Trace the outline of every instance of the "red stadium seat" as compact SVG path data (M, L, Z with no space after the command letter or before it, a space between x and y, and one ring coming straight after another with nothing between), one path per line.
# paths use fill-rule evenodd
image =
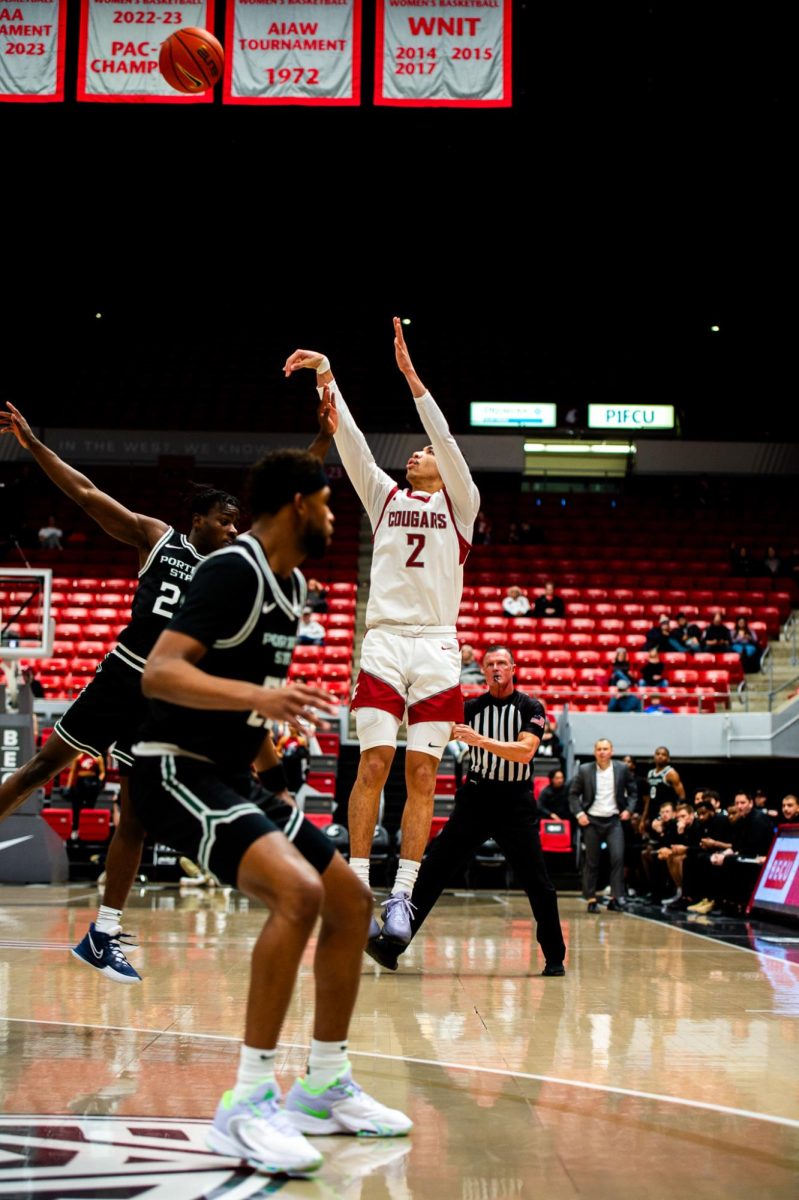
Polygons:
M40 816L60 838L66 841L70 839L73 826L73 812L71 808L45 808L41 810Z
M310 790L327 795L335 796L336 788L336 776L331 772L327 772L310 770L306 778L305 782Z
M570 665L563 665L555 664L547 667L547 686L555 685L559 687L566 685L573 685L576 678L576 669Z
M547 818L539 821L539 833L542 851L550 853L571 853L571 828L569 822L552 820Z
M518 666L523 666L540 665L543 660L543 651L536 649L514 649L515 660Z
M328 812L304 812L304 818L317 828L322 829L332 824L332 813Z
M107 841L110 836L110 811L106 809L96 809L86 808L80 811L78 830L78 837L80 841L95 842Z

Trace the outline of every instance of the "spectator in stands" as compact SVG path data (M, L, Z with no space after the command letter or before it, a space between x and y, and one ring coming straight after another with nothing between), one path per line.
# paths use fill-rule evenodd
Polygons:
M620 646L616 650L608 680L608 687L615 687L621 679L626 680L627 687L634 687L636 675L628 654L626 647Z
M781 573L782 563L776 547L770 544L767 548L763 561L763 567L767 575L777 576Z
M548 773L549 784L540 791L537 803L541 817L545 819L549 818L559 820L570 821L572 816L569 801L565 774L562 768L557 767Z
M689 622L685 613L681 612L677 614L675 627L671 630L671 636L678 641L682 650L686 652L691 653L701 650L701 631L697 623Z
M469 643L465 643L461 648L461 659L460 682L464 684L484 683L484 678L482 668L480 663L475 654L473 647Z
M287 788L293 796L299 791L307 776L310 762L310 753L307 738L290 725L285 725L275 744L275 749L285 774Z
M767 794L763 789L756 789L754 793L754 803L757 810L765 813L768 817L774 821L778 820L780 813L775 807L769 806Z
M65 790L73 809L73 830L78 829L80 813L84 808L93 808L102 790L106 775L105 758L85 753L74 759L70 767Z
M325 638L325 628L315 617L313 611L308 605L303 608L297 635L297 643L305 645L323 645Z
M549 718L546 718L539 746L537 753L538 757L550 757L563 758L563 747L554 727Z
M729 652L731 645L731 631L724 622L721 610L716 610L713 614L711 621L706 627L702 636L702 645L704 650L715 653Z
M43 698L45 694L43 686L41 682L35 675L33 667L29 665L21 666L21 680L24 685L28 685L34 698Z
M472 541L474 545L487 545L491 543L492 537L492 523L483 510L478 511L473 530Z
M565 610L563 599L555 594L554 584L549 580L545 585L543 594L538 596L533 607L532 615L537 618L541 617L552 618L564 618Z
M674 710L670 707L664 704L660 697L656 693L649 697L647 705L643 707L643 712L650 715L655 714L670 715L674 715Z
M513 585L508 588L507 593L503 600L502 604L504 613L510 617L524 617L529 614L530 606L529 599L518 586Z
M640 713L642 709L642 702L640 696L632 694L629 690L630 686L629 682L623 678L619 678L616 684L616 695L611 697L608 703L608 711L620 713Z
M753 572L754 565L750 557L746 546L733 543L731 547L730 560L730 568L731 574L735 576L748 578Z
M659 645L662 635L662 629L664 621L669 624L669 631L671 624L669 615L666 613L661 613L654 624L646 633L644 648L648 650L653 646Z
M757 635L750 627L747 618L741 614L736 620L731 636L730 649L738 653L745 673L756 673L759 669L761 655Z
M641 670L640 683L647 688L659 687L664 688L668 686L665 674L665 668L660 658L660 653L657 647L653 646L649 651L647 661Z
M782 799L781 808L781 823L788 824L799 823L799 800L794 794L788 794Z
M51 515L48 519L48 524L39 529L38 537L41 548L63 550L62 544L63 530L56 525L54 516Z
M516 545L521 543L521 531L517 522L511 522L508 527L507 542L510 545Z
M306 605L315 613L325 613L328 611L327 598L327 591L317 579L309 579L307 582L307 590Z
M624 906L624 868L625 844L622 823L629 820L637 801L637 787L634 777L623 763L612 759L613 746L609 740L601 738L594 744L594 762L581 765L570 784L569 795L571 809L581 827L585 848L582 884L588 912L598 912L596 889L602 844L606 843L609 851L611 899L607 907L609 911L618 911Z

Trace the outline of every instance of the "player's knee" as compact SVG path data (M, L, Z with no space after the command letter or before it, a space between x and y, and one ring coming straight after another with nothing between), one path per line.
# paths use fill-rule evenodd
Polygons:
M286 920L297 926L311 928L319 915L323 900L323 887L321 879L312 869L300 869L290 874L282 883L276 904L272 902L276 911Z
M390 753L381 753L387 748L378 748L363 752L358 766L358 784L367 791L378 791L384 786L390 767L391 757Z
M427 794L431 795L434 793L438 764L425 755L414 761L406 761L406 781L415 794Z

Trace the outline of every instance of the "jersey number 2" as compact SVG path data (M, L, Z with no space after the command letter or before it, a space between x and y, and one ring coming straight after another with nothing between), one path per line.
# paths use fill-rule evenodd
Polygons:
M412 551L405 565L408 567L418 567L423 568L425 564L419 557L424 547L426 538L424 534L412 533L407 533L408 545L413 547Z
M179 603L181 598L181 592L179 587L172 583L163 580L160 585L160 590L165 595L159 595L156 600L153 609L153 613L164 617L168 620L174 616L176 607Z

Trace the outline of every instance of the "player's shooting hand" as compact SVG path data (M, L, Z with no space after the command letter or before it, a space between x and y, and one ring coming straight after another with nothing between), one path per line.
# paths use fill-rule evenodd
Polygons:
M299 720L314 724L315 708L331 715L336 715L339 707L339 701L329 693L320 688L299 683L280 688L260 688L254 707L261 716L271 719L292 722Z
M414 373L414 369L405 341L401 321L399 317L393 317L394 335L394 342L396 359L398 367L403 374Z
M331 437L335 436L338 426L338 414L335 404L335 395L330 392L329 388L325 386L317 411L317 415L320 431L325 435Z
M33 432L28 423L20 412L11 402L7 402L8 413L0 411L0 434L12 433L23 448L29 449L35 439Z
M298 349L289 356L284 365L284 374L287 378L295 371L303 368L307 368L316 370L326 357L322 354L311 350Z

